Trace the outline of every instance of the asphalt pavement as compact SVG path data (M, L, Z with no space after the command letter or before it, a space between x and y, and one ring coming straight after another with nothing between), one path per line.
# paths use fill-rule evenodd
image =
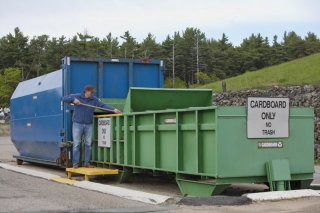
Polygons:
M172 201L161 205L153 205L130 200L110 195L66 185L9 171L0 168L0 212L199 212L268 212L317 212L320 208L320 198L318 197L293 200L287 200L272 202L266 202L252 203L239 195L250 192L265 190L265 186L245 185L231 186L224 195L203 199L195 199L185 198L181 200L177 186L172 182L168 182L160 179L152 178L141 180L134 183L120 186L148 192L150 192L167 195L176 198ZM0 160L2 163L15 164L15 160L11 156L17 152L8 137L0 137ZM21 166L24 167L59 175L65 175L65 170L26 163ZM315 178L315 183L320 183L320 171L319 167L315 167L316 171Z
M100 211L105 212L111 209L121 209L126 212L136 209L136 210L143 211L152 207L156 210L159 207L132 201L105 194L81 189L74 187L37 178L1 169L0 170L0 212L48 212L52 211L56 212L71 211L79 212L92 211Z

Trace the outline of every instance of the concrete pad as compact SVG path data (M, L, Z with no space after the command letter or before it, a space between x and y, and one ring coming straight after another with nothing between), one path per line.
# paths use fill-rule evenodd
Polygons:
M128 199L142 202L152 204L159 204L163 203L171 198L171 197L155 194L129 189L108 185L87 181L81 181L76 183L73 185L81 188L100 192L109 194Z
M49 180L54 178L58 178L59 176L45 172L43 172L35 170L28 169L17 166L15 166L3 163L0 163L0 167L1 167L8 170L16 172L21 173L28 175L45 179Z
M305 189L301 190L281 191L264 192L256 193L251 193L243 195L244 196L252 200L253 201L271 201L282 200L299 198L308 197L319 197L320 195L320 193L317 191L309 189Z
M84 189L95 191L120 197L145 203L152 204L161 204L172 198L171 197L150 193L119 187L108 185L87 181L80 181L70 180L66 178L63 178L57 175L49 174L51 173L41 172L36 170L23 168L18 166L15 166L3 163L0 163L0 167L12 171L28 175L45 179L57 182L74 186Z

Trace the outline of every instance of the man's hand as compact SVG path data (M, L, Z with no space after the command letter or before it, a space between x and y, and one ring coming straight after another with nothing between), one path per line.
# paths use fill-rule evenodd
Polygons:
M121 114L123 112L119 111L121 110L115 109L112 111L116 114Z
M80 105L80 101L79 100L75 98L73 102L75 105Z

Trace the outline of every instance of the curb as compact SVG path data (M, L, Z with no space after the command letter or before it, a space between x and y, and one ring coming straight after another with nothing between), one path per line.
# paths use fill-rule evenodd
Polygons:
M115 186L102 184L88 181L80 181L72 180L48 173L24 168L17 166L10 165L2 163L0 163L0 167L4 169L24 174L31 176L37 177L48 180L73 186L80 188L99 192L127 199L141 202L151 204L161 204L172 198L168 196L166 196L150 193L129 189L124 188Z
M319 197L320 195L320 191L318 191L310 189L303 189L301 190L281 191L263 192L255 193L251 193L243 195L242 196L246 197L252 200L253 201L274 201L283 200L300 198L309 197Z
M86 189L100 192L128 199L142 202L150 204L160 204L165 202L170 199L170 197L156 194L139 191L110 185L101 184L93 182L87 181L79 181L74 184L74 186L84 189Z
M20 173L25 174L31 176L38 177L43 179L50 180L55 178L59 178L59 176L57 175L52 174L44 172L42 172L30 169L20 167L7 164L3 163L0 163L0 167L4 169Z

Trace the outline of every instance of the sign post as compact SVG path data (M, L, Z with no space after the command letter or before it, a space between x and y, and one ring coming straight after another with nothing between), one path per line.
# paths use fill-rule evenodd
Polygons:
M112 123L112 118L99 118L98 121L98 146L101 147L106 147L110 148L111 147L112 135L112 127L111 129Z
M247 138L284 138L289 137L289 98L274 98L252 97L248 97L247 102Z

